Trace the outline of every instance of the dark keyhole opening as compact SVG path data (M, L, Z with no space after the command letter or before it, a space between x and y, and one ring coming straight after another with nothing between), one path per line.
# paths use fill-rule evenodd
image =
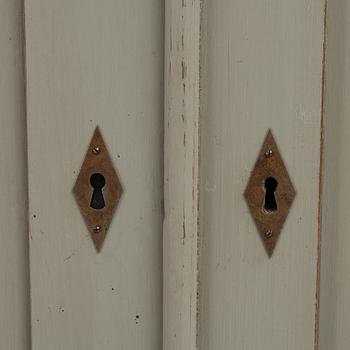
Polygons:
M264 209L268 211L275 211L279 208L277 208L277 204L275 196L275 192L277 188L278 184L278 182L275 178L271 177L268 177L265 181L265 194Z
M94 209L101 209L105 207L105 203L104 198L102 191L102 189L105 185L105 178L102 174L98 173L96 173L90 176L90 183L94 190L93 189L92 199L91 197L90 207Z

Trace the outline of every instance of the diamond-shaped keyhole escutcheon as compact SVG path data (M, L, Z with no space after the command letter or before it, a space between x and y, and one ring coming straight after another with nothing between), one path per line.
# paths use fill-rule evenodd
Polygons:
M273 256L272 255L282 228L287 217L296 193L278 149L277 145L272 134L271 130L269 130L262 147L244 194L252 216L255 222L269 257Z
M100 131L97 126L92 138L73 190L74 195L96 248L98 252L100 251L110 224L123 191L122 187L103 139Z

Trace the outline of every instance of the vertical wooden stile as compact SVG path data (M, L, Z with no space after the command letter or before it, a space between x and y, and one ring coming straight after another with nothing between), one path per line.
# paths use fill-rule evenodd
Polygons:
M164 275L163 350L176 350L180 349L195 350L197 346L197 296L198 274L198 180L199 156L199 78L200 18L201 0L166 0L165 35L165 151L164 157L165 177L164 199L165 203L164 238Z
M334 1L328 0L327 33L327 41L325 61L324 127L324 173L322 203L321 257L319 345L318 350L345 350L349 348L350 320L350 268L349 200L350 196L349 166L350 162L349 150L350 146L350 28L349 24L350 8L348 0Z
M23 5L21 0L0 0L0 123L0 167L0 199L0 288L0 349L30 350L30 322L29 315L30 309L29 286L28 249L27 209L27 172L25 102L25 88L23 49Z

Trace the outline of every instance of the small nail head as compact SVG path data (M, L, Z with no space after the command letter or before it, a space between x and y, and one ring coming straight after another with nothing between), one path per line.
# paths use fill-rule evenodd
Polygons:
M99 154L101 150L100 151L100 147L94 147L92 150L92 151L95 155Z
M274 152L270 149L266 151L265 154L265 155L267 158L272 157L273 153Z
M269 229L269 231L268 229L265 233L266 238L271 238L273 234L273 231Z
M99 233L101 230L101 226L100 225L96 225L94 229L95 234L96 233Z

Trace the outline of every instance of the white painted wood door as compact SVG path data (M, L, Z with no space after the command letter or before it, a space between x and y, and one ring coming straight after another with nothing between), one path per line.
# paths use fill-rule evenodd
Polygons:
M172 350L348 350L350 345L349 298L350 283L349 264L348 174L350 58L350 6L346 0L180 0L49 0L0 0L0 66L1 158L0 333L0 349L13 350L109 350L113 349ZM268 128L272 130L297 194L272 256L268 257L243 195ZM94 129L99 125L124 191L101 251L97 253L72 192Z
M164 336L164 349L220 350L229 349L259 350L272 349L329 349L344 350L349 348L348 293L350 280L348 271L349 253L347 200L348 196L348 88L350 80L348 69L350 7L347 1L318 0L276 1L231 1L200 0L176 2L168 1L166 9L165 85L166 89L165 156L165 183ZM297 194L272 257L268 258L243 196L252 169L268 129L272 129Z
M324 30L324 3L320 1L225 1L217 2L208 0L204 6L202 70L201 131L200 224L201 243L199 301L199 344L202 349L269 349L302 350L313 349L316 341L315 333L317 305L319 204L320 145L322 105L322 73ZM267 256L256 227L242 195L269 127L272 130L297 194L271 258Z
M134 1L90 0L73 1L63 0L51 1L31 0L25 2L26 43L29 207L32 345L34 349L110 349L160 349L162 336L162 261L163 77L163 5L161 0ZM98 255L71 192L96 125L100 128L123 187L124 192L101 251Z

